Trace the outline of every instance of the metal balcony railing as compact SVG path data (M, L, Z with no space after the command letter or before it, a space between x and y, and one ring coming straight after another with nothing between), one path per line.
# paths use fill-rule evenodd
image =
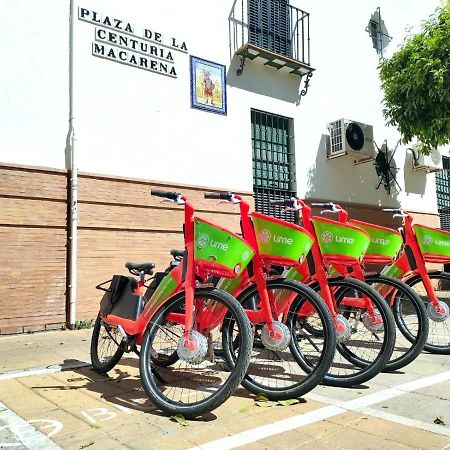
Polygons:
M286 68L291 72L301 76L309 73L313 70L310 66L310 44L309 13L304 11L289 4L289 0L235 0L229 17L231 53L241 56L242 60L240 71L241 73L246 58L253 59L258 56L266 60L265 64L279 69Z

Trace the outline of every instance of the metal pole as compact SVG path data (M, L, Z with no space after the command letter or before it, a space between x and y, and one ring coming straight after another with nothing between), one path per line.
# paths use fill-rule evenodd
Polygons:
M78 183L76 155L75 148L74 107L73 83L74 73L74 67L73 63L74 55L74 19L75 21L74 4L75 0L70 0L70 24L69 47L69 121L70 143L70 151L71 155L70 162L70 172L69 195L71 203L70 212L70 222L69 249L70 253L69 268L69 328L74 329L76 320L76 305L77 283L77 239L78 217Z

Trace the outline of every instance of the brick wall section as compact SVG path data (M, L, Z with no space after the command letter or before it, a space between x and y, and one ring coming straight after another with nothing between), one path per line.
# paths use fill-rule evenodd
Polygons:
M49 329L61 326L66 321L65 304L66 278L66 196L67 176L65 172L61 171L0 165L0 326L0 334L6 334Z
M203 193L211 189L192 186L181 186L138 180L79 174L79 202L78 267L77 320L96 317L102 293L95 289L95 285L110 278L115 273L128 274L123 264L127 261L142 262L152 262L156 264L156 270L164 270L171 258L169 252L173 248L183 248L182 225L184 221L184 211L183 207L168 203L161 203L161 198L150 195L150 189L155 189L180 192L188 197L197 211L197 215L234 231L239 231L239 209L235 206L223 204L218 206L216 201L203 199ZM251 195L243 193L247 200L253 203Z
M115 273L127 273L124 264L128 260L140 262L154 261L158 270L163 270L170 260L169 249L183 247L182 225L184 217L182 207L160 202L160 198L149 196L150 189L180 191L191 200L199 215L234 231L239 231L238 207L203 199L203 192L209 188L180 185L81 173L79 177L79 198L77 297L76 320L92 319L97 313L101 293L95 289L95 285L110 278ZM0 164L0 334L59 328L66 321L67 223L67 172L58 170ZM342 204L349 212L350 217L396 228L401 223L389 214L381 214L378 208L352 204ZM430 226L439 226L438 215L414 213L417 222ZM242 193L253 205L252 196L248 193Z

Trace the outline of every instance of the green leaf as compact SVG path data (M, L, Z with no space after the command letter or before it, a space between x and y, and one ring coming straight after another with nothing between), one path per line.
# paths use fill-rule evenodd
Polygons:
M301 403L299 399L288 399L286 400L279 400L278 403L279 405L284 406L289 406Z
M177 422L179 425L184 426L188 426L188 423L185 418L182 414L177 414L175 415L170 417L171 420Z
M256 395L256 397L254 399L255 402L268 402L268 398L266 394L261 393L261 394Z
M259 407L272 407L272 404L270 402L266 401L259 401L254 403L256 404L255 405Z
M247 405L239 409L240 414L241 413L244 413L250 411L254 406L254 404L249 404L251 405Z
M101 426L97 424L90 424L90 427L94 429L101 429Z

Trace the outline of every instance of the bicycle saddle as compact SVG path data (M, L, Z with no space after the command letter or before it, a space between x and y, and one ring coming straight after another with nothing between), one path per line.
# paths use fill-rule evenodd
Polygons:
M126 262L125 266L128 270L132 270L140 272L144 272L144 273L149 275L152 274L152 269L155 268L155 264L150 262L148 263L140 263Z
M182 250L172 249L170 252L171 255L175 257L184 257L185 254L185 250Z

